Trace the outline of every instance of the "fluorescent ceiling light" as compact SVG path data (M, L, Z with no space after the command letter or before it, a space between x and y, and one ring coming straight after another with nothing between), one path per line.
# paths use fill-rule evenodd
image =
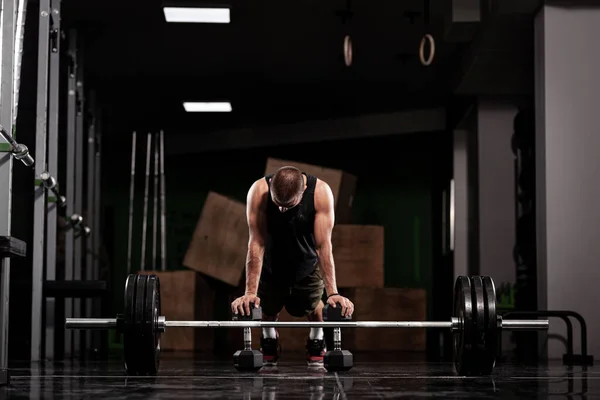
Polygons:
M166 21L176 23L230 23L230 8L202 8L180 7L164 7L164 12Z
M227 102L184 102L183 104L186 111L189 112L231 112L232 108L231 103Z

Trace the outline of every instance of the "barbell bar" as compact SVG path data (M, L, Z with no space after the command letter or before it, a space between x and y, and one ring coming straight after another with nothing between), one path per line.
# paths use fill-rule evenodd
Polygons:
M459 318L454 317L449 321L348 321L332 322L326 321L322 322L314 321L209 321L168 321L162 315L157 322L158 329L163 333L168 327L175 328L423 328L460 330L461 324ZM65 328L70 329L100 330L116 328L120 325L116 318L66 318ZM512 331L527 330L547 330L549 326L549 320L504 320L499 316L498 321L500 329Z
M453 337L454 365L457 374L471 376L490 375L494 369L500 336L502 330L548 330L549 320L505 320L497 313L495 285L490 276L457 277L454 289L454 313L450 321L354 321L341 317L341 309L328 307L323 310L323 322L309 321L262 321L262 309L252 307L251 316L234 315L233 321L168 321L161 313L160 281L157 275L130 274L125 282L124 312L115 318L67 318L64 325L68 329L107 329L116 328L123 336L124 362L127 373L131 375L155 375L159 370L161 334L169 327L190 328L244 328L244 350L234 353L234 366L241 370L254 370L262 365L262 354L251 348L251 328L278 327L333 328L334 338L334 349L325 353L324 364L329 371L345 371L352 367L352 353L341 349L341 328L429 328L450 329Z

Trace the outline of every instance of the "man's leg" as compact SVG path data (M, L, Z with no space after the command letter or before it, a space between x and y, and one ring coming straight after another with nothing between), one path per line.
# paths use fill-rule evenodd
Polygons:
M277 321L281 310L284 305L287 289L280 286L274 283L261 281L259 284L258 296L261 300L262 316L262 321ZM261 345L261 351L263 354L263 364L266 366L275 366L281 354L281 347L278 333L275 328L263 328L260 341Z
M307 316L308 321L315 322L322 322L323 320L322 311L325 304L320 300L317 306L314 311ZM324 340L324 335L323 328L310 328L309 339L313 340L317 339L318 340Z
M290 315L300 318L306 317L310 321L323 321L322 314L323 302L321 301L324 289L324 284L318 267L313 273L293 285L290 295L285 305L286 309ZM322 363L325 352L325 342L322 328L311 328L307 342L307 359L309 364Z

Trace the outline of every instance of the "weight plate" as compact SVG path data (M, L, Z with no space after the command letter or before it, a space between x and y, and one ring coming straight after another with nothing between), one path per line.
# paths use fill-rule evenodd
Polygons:
M485 369L486 357L486 321L485 298L484 288L482 280L480 276L472 276L471 281L472 309L473 311L473 348L475 357L474 357L470 375L482 375Z
M497 318L495 285L491 277L485 276L482 279L484 290L486 324L485 360L482 370L482 374L486 375L490 375L494 369L498 350L499 332Z
M160 289L159 278L155 275L149 275L147 279L145 299L144 310L145 313L144 332L148 335L144 341L144 347L143 352L147 357L145 373L150 375L157 374L160 362L160 332L158 326L158 318L161 312Z
M456 279L454 294L454 315L459 321L459 329L453 334L454 354L454 364L456 372L460 375L468 375L471 371L474 356L473 345L473 316L472 303L471 286L469 278L464 276L460 276Z
M148 282L148 275L138 275L135 303L135 320L134 331L137 342L136 351L137 351L136 358L140 361L135 375L145 375L150 368L149 364L152 352L148 353L149 345L152 341L151 335L152 335L150 324L146 322L146 297Z
M123 332L124 360L125 368L128 374L135 375L138 368L139 361L136 356L138 352L137 349L138 343L135 332L136 308L136 295L138 275L132 274L128 276L125 284L124 299L124 315Z

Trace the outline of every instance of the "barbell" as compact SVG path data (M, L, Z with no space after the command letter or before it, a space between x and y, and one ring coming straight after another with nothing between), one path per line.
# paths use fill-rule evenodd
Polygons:
M494 283L491 277L479 276L468 277L458 276L454 289L454 316L448 321L351 321L340 319L332 322L331 317L322 322L305 321L259 321L260 314L246 317L235 316L235 321L168 321L161 313L160 281L156 275L142 275L130 274L126 280L124 295L124 313L112 318L66 318L65 329L116 329L123 334L124 362L126 372L131 375L152 375L158 372L160 361L160 336L168 327L191 328L244 328L245 333L246 349L249 349L249 328L300 328L333 328L339 337L340 328L421 328L450 329L453 335L454 365L457 374L470 376L490 375L495 365L499 337L502 330L546 330L550 327L548 320L504 320L496 311L496 295Z

